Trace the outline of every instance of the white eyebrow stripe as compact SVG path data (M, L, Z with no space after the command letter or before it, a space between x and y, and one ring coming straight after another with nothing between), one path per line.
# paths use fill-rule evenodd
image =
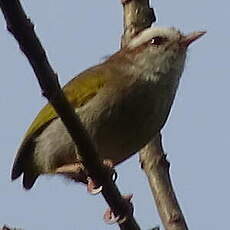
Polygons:
M147 42L153 38L155 36L164 36L168 37L168 36L173 38L175 35L175 38L177 33L176 30L174 28L156 27L151 27L153 28L148 28L141 32L129 42L128 47L128 48L132 49L137 47Z
M152 38L154 33L153 34L153 29L151 28L148 29L142 32L132 39L128 45L128 48L135 48L148 41Z

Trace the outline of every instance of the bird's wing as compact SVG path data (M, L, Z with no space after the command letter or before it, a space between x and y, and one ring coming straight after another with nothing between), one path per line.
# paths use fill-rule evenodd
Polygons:
M102 72L100 71L87 70L87 71L74 78L63 87L63 91L70 104L75 108L79 108L85 104L92 98L97 94L98 90L102 88L106 82L106 78ZM38 132L49 123L49 122L58 117L58 116L55 111L51 104L47 104L38 114L26 133L24 138L27 138L33 136L34 134Z
M63 87L64 93L68 100L75 108L79 108L85 104L98 93L99 90L106 84L107 80L111 75L103 69L107 68L103 68L99 65L85 71L74 78L68 83ZM15 179L21 175L23 171L24 163L25 159L29 158L33 147L32 148L33 141L50 122L58 117L58 116L53 108L50 104L47 104L39 113L35 119L32 123L25 135L21 145L17 153L14 163L11 178Z

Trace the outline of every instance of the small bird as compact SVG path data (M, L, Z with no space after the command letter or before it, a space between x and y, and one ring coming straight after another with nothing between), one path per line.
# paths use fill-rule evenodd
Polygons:
M93 142L101 160L109 160L115 165L124 161L143 147L162 129L168 117L184 67L187 49L190 44L206 32L195 32L185 35L174 28L153 27L144 30L135 36L128 44L106 60L101 64L92 67L79 74L63 87L64 94L72 105L90 136ZM47 104L39 113L27 131L15 158L11 176L13 181L23 173L23 185L25 189L30 189L39 175L44 174L55 174L58 169L66 165L73 164L80 161L79 153L68 132L51 105Z

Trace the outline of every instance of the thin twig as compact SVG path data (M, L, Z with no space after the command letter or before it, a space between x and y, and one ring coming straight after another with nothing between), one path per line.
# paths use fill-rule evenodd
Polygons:
M6 225L5 225L1 228L0 229L1 230L23 230L20 228L13 228Z
M34 31L34 26L25 14L19 1L17 0L0 0L0 5L6 21L8 30L10 31L18 42L21 49L28 59L33 69L38 80L44 96L46 97L53 106L68 130L73 140L78 147L79 151L82 155L83 163L91 176L98 184L103 186L102 194L114 213L122 217L129 213L129 207L121 195L117 187L113 182L100 161L92 143L89 137L76 114L65 98L58 81L57 74L54 72L47 59L46 54L41 44ZM126 229L139 230L140 228L131 214L125 223L129 228Z
M184 217L176 198L172 185L169 172L169 163L166 159L166 155L164 153L162 145L161 134L159 133L147 146L140 151L140 161L146 174L148 178L151 189L163 224L166 230L188 230L187 225ZM151 26L152 23L156 21L154 11L149 5L149 0L128 0L124 2L123 6L124 16L124 33L122 37L121 47L122 47L134 36L139 32L146 28Z

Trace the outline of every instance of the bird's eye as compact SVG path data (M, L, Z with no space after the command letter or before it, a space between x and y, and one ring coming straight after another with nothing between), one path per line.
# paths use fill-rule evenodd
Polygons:
M151 40L151 44L154 45L156 45L157 46L162 44L167 41L167 38L166 37L156 36L157 37L153 37Z

